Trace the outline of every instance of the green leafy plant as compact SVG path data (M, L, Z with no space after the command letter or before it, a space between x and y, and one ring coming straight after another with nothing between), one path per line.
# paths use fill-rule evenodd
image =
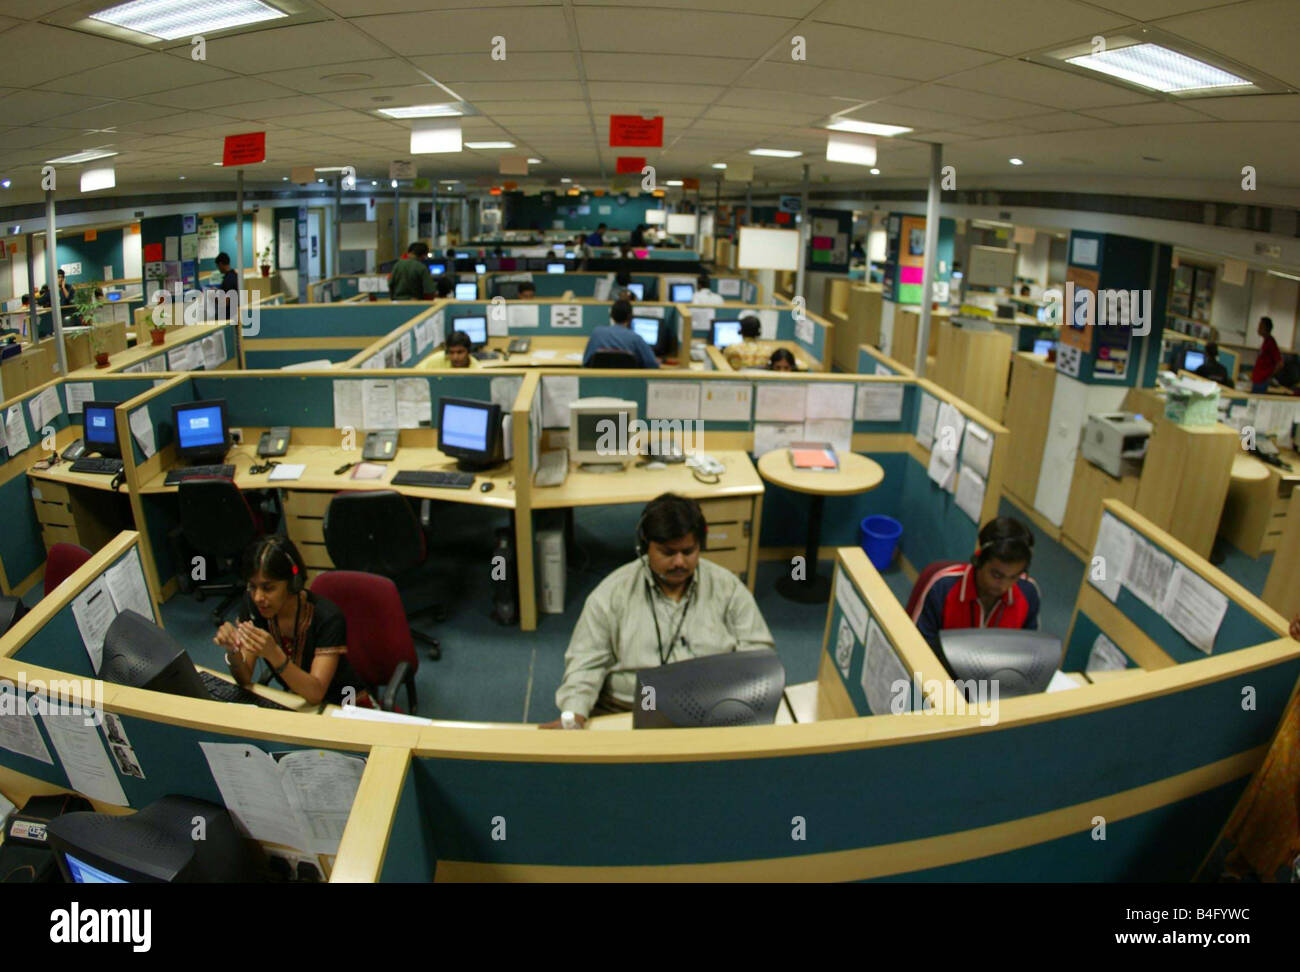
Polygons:
M101 282L95 281L79 285L74 288L73 305L82 325L91 326L90 336L93 350L97 355L103 351L103 335L93 327L97 311L107 304L107 300L97 294L102 294Z

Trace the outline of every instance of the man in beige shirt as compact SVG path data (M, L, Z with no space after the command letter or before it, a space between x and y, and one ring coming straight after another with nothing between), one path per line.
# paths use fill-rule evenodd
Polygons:
M713 654L773 647L773 639L750 592L733 572L699 557L708 530L701 509L694 500L666 492L646 506L638 526L638 559L615 570L589 595L566 652L564 677L555 695L562 717L542 728L583 728L589 715L630 710L633 704L637 670Z

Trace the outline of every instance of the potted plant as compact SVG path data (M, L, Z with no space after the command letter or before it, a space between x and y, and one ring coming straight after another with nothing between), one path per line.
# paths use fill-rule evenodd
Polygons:
M259 254L259 264L262 277L269 278L272 268L272 247L269 243Z
M166 297L166 278L163 273L158 272L148 278L155 286L151 289L152 301L151 299L150 318L152 324L150 331L151 344L155 346L164 345L166 333L165 324L170 322L170 310Z
M90 327L90 341L95 357L96 367L103 368L109 365L109 356L104 347L104 335L95 325L95 318L99 309L108 303L103 297L98 280L75 287L73 305L80 323Z

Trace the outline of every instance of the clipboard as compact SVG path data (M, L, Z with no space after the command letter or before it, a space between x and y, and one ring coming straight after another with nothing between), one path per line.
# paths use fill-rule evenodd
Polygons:
M834 472L839 470L838 458L832 444L825 442L794 442L790 446L788 451L792 468L809 471Z

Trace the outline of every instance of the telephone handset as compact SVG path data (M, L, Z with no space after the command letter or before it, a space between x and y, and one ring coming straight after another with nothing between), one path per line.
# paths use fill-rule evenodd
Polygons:
M389 461L394 458L398 447L398 430L394 429L376 431L368 433L363 446L362 459L368 461Z
M271 428L260 436L256 455L261 458L282 456L286 454L291 434L291 426L279 426Z
M78 438L65 449L61 455L62 459L68 461L74 461L83 457L86 451L84 439Z

